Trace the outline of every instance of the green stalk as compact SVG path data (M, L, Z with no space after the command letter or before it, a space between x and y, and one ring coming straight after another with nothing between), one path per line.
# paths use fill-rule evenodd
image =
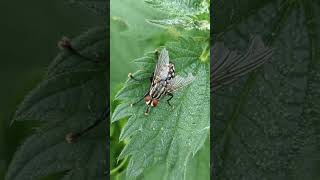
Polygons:
M110 175L114 175L115 173L119 171L119 169L120 169L124 166L127 161L128 158L126 157L119 165L110 171Z
M200 61L203 62L207 62L209 59L210 51L210 47L208 42L207 44L202 52L200 56Z

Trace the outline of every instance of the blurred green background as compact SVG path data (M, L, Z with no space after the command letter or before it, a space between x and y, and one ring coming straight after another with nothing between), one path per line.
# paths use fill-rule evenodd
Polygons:
M110 9L110 14L111 18L110 25L110 62L110 78L111 114L118 102L113 101L118 90L120 90L123 84L127 79L128 73L132 73L138 70L138 67L131 62L137 58L143 57L146 52L154 50L160 46L163 46L166 42L177 38L177 33L175 29L168 29L160 27L147 23L146 19L156 19L165 15L153 8L152 8L142 0L111 0ZM111 125L110 132L111 139L110 146L110 170L112 170L119 166L120 162L117 165L117 158L123 147L125 142L119 142L119 136L122 128L126 121L126 119L118 121ZM112 174L111 179L122 179L126 165L125 163L115 174Z
M71 38L79 35L90 28L98 25L102 25L103 19L83 7L68 2L64 0L48 1L35 0L33 1L2 1L0 8L0 34L1 38L0 49L1 54L0 63L0 80L2 84L0 91L0 180L3 179L7 168L14 153L21 143L32 131L32 127L36 126L35 122L27 124L25 123L15 123L10 127L10 122L17 107L27 93L34 88L46 72L46 68L59 51L56 45L63 35L65 35Z

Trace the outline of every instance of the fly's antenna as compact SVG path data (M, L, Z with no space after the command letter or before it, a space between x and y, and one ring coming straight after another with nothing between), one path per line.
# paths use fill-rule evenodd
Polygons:
M143 77L139 79L135 77L134 77L132 73L128 73L128 78L129 78L137 82L139 82L143 81L148 80L152 83L153 77L153 73L152 76L147 77Z
M150 91L146 92L148 93L144 93L146 94L141 98L135 102L129 105L131 106L131 107L142 101L147 95L148 97L148 95Z
M86 61L94 63L102 63L105 62L97 59L93 59L85 56L80 53L80 52L73 48L72 43L71 45L71 40L67 37L63 36L61 40L57 43L59 49L62 50L66 50L73 54L78 56L85 60Z
M141 98L137 101L129 105L131 106L131 107L142 101L144 98L143 96L142 98Z

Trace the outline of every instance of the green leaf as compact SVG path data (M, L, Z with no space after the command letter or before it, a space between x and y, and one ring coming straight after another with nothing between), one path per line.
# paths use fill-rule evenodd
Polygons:
M128 104L132 103L143 96L150 86L149 81L139 82L129 79L121 91L117 94L116 99L123 101L115 110L112 118L112 122L119 120L125 116L131 116L123 129L120 136L120 140L130 139L130 141L123 150L119 157L120 159L126 156L132 156L126 171L128 178L133 178L142 174L146 169L156 166L160 163L164 163L166 171L163 174L163 179L185 179L186 169L189 161L198 151L203 145L209 132L209 101L210 97L209 70L209 61L201 62L200 57L203 51L201 44L207 45L206 43L197 41L191 38L185 39L181 38L178 42L167 43L166 47L169 52L170 62L175 63L176 75L185 76L190 72L195 76L195 80L188 86L176 92L171 102L175 107L173 110L165 101L166 97L161 100L156 108L152 108L148 117L144 115L146 105L142 102L132 107L123 108ZM152 52L143 57L134 61L143 69L133 74L137 78L150 77L155 67L155 54Z
M169 0L147 0L146 2L151 5L151 6L164 12L167 14L167 18L155 20L147 20L148 22L160 25L169 26L179 26L185 29L193 29L208 30L210 29L209 10L209 1L207 0Z
M304 1L255 1L251 0L243 1L228 0L217 4L215 12L215 19L219 20L216 25L220 27L214 30L214 41L223 41L229 49L244 52L251 34L260 34L268 46L272 47L274 51L272 59L261 68L234 82L227 87L219 89L214 96L212 114L215 124L213 128L213 135L212 142L214 153L213 169L214 179L318 179L320 174L316 172L320 164L318 153L319 145L319 131L318 120L320 116L319 106L320 102L320 73L320 52L319 43L320 21L319 17L320 8L319 3L310 0Z
M64 171L68 171L63 179L105 179L106 157L106 135L104 124L98 126L79 138L75 143L66 143L65 136L71 132L79 132L91 125L107 110L106 106L108 89L106 81L107 79L107 70L105 60L107 58L105 38L106 34L106 28L94 28L71 41L72 47L81 54L81 56L65 49L57 56L48 69L48 73L43 79L37 87L28 94L18 109L15 116L15 121L37 120L43 122L41 127L37 129L36 133L26 140L15 154L8 171L6 175L6 180L25 179L36 179L56 173ZM103 60L98 63L87 61L83 56L92 59L100 58Z
M189 180L193 180L197 179L206 180L210 179L210 149L209 138L207 138L207 140L204 145L196 154L191 160L188 164L187 168L187 172L186 179ZM164 179L163 174L165 172L166 168L165 162L160 164L156 164L158 165L151 168L150 168L142 175L137 178L137 179L142 180L162 180ZM124 171L117 175L116 179L121 180L122 180L131 179L126 177L126 172Z

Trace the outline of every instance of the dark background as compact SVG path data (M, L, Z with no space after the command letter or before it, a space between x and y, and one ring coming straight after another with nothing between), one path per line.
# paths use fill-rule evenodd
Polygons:
M320 146L319 125L320 113L319 109L320 99L320 50L319 46L320 40L320 21L319 17L320 4L318 0L293 1L281 0L245 0L241 1L233 0L216 0L211 7L212 17L214 21L211 37L214 43L218 41L223 42L228 49L243 55L248 51L250 35L260 35L264 45L273 49L273 56L269 61L254 71L238 79L231 84L220 89L212 96L214 101L211 105L211 142L213 174L213 179L240 179L253 180L257 179L270 180L320 180Z
M33 123L29 124L23 123L16 123L10 127L10 122L17 107L27 93L36 86L46 72L46 68L53 59L59 50L56 43L65 35L71 38L78 35L102 21L102 19L97 16L92 12L84 7L61 0L53 1L47 1L35 0L33 1L2 1L0 8L0 79L1 83L0 94L0 179L3 179L7 168L14 153L28 133L32 131L31 126L36 125Z

